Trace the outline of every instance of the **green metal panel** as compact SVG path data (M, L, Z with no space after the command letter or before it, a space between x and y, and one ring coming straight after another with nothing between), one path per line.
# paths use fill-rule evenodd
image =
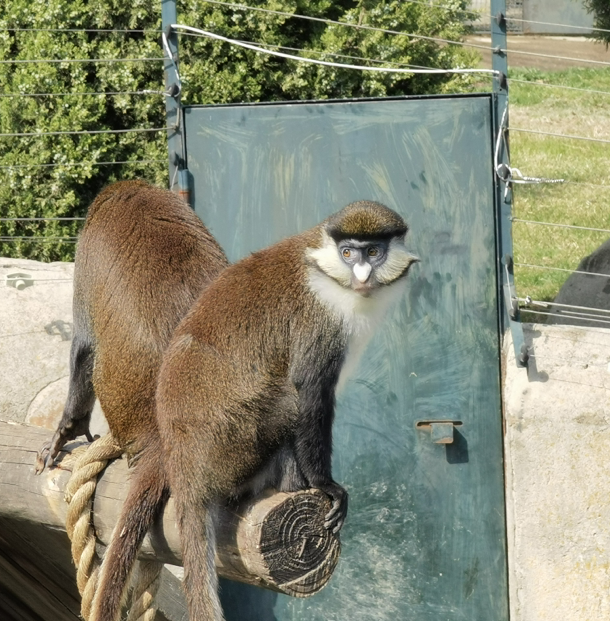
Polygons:
M408 246L423 259L411 272L408 293L370 344L357 371L338 398L335 428L334 473L350 492L350 511L342 533L343 554L329 586L311 599L300 600L224 581L223 598L228 621L403 621L503 621L508 620L499 357L498 307L492 141L492 95L459 97L186 108L185 115L188 167L193 175L193 205L233 260L313 225L351 201L366 199L379 201L400 212L410 224ZM415 424L438 419L460 421L451 444L434 444L431 433L446 438L446 428Z

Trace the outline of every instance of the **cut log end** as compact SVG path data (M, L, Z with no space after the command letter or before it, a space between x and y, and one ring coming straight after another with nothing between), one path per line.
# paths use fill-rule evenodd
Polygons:
M244 582L244 575L259 577L265 586L294 597L307 597L321 590L328 582L338 562L340 551L340 537L324 527L325 516L331 509L330 499L319 490L306 490L301 492L287 493L269 492L254 503L245 503L228 517L229 509L223 511L219 521L224 526L233 523L228 529L236 535L232 545L228 547L225 536L218 538L226 543L218 549L219 560L222 567L221 574ZM231 548L237 553L226 558Z
M315 593L325 586L337 565L340 553L340 538L324 527L325 515L330 511L331 503L327 496L317 490L311 490L292 494L270 511L261 529L260 553L268 566L269 576L282 592L295 597L306 597Z

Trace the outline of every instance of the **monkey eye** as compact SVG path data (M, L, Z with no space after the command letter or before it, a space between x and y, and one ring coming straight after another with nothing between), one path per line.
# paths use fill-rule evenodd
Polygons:
M367 250L367 255L371 257L375 257L379 255L379 249L376 247L369 247Z
M342 253L343 257L348 258L351 256L351 250L348 248L344 248L342 251Z

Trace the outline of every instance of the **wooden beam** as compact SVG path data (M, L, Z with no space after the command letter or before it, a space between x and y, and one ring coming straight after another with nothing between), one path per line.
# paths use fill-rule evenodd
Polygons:
M233 507L224 507L220 512L217 523L217 571L223 577L264 587L298 597L306 597L320 590L328 581L337 563L340 552L339 538L324 528L324 517L330 508L330 500L320 490L309 490L290 494L267 492L260 497ZM64 531L67 506L64 500L64 490L71 473L60 466L45 471L39 476L34 475L34 464L37 450L51 436L48 430L16 423L0 421L0 517L4 520L36 524ZM112 463L101 476L96 489L94 507L94 523L97 537L101 543L107 544L129 488L129 471L125 458ZM139 557L177 565L181 564L180 541L176 523L173 503L171 498L162 517L147 536ZM78 444L72 443L66 449L72 449Z

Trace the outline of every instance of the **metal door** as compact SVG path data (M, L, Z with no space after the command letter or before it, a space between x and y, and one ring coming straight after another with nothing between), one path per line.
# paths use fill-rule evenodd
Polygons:
M197 107L184 109L188 168L193 176L192 203L232 260L312 226L350 202L363 199L379 201L401 213L410 225L407 244L422 260L411 272L407 294L369 345L357 371L338 397L335 428L334 473L350 492L350 511L342 533L342 558L329 586L311 599L299 600L224 580L222 592L228 621L449 621L505 621L508 616L500 384L500 369L492 133L492 95L360 101ZM459 421L450 444L434 443L435 435L448 429L421 424L438 420Z

